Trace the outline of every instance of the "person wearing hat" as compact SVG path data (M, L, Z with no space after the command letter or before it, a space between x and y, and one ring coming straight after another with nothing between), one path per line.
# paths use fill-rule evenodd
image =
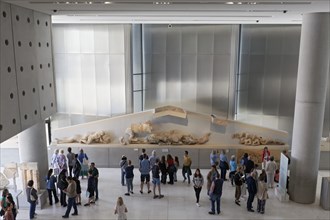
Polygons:
M122 186L125 186L125 178L126 172L125 170L127 166L127 157L124 155L122 155L122 157L120 161L119 165L121 169L121 182Z

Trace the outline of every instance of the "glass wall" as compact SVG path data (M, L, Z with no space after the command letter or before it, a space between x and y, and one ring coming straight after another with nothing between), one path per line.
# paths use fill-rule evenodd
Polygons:
M89 25L65 24L53 24L54 55L56 86L58 109L59 113L107 116L129 113L129 107L127 103L131 103L130 96L131 98L130 90L126 90L126 87L130 87L131 83L130 52L130 25L105 25L93 24Z
M285 130L292 134L296 91L296 86L298 66L300 41L300 35L301 25L242 25L240 37L240 54L237 93L237 119L243 121L268 127L278 129ZM324 127L323 133L326 138L329 134L329 92L328 94L325 114Z
M235 75L236 63L238 39L238 25L175 25L153 24L151 25L143 25L143 50L145 82L145 108L148 109L164 105L176 105L192 111L210 114L215 114L224 117L228 117L229 113L231 98L231 90L234 95L234 88L235 80L230 77Z

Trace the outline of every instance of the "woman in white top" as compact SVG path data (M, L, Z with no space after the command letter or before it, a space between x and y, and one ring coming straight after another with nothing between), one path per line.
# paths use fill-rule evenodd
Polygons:
M68 170L68 161L63 149L62 150L61 148L60 153L57 158L59 159L57 160L60 170L61 173L63 169Z
M268 187L273 188L274 186L274 178L275 172L277 168L276 162L274 160L274 156L271 156L270 159L271 160L267 162L265 172L266 170L267 178L267 183Z
M60 171L59 173L58 157L59 151L58 149L55 149L53 154L52 156L51 163L51 167L52 167L54 171L54 175L59 175Z
M199 207L200 207L199 200L200 196L200 192L201 192L204 181L204 180L199 168L197 168L194 175L193 176L193 181L196 199L196 206Z
M127 208L124 203L122 197L118 197L117 202L115 209L114 214L118 214L118 216L117 220L127 220L126 212L127 214L127 211L128 213Z

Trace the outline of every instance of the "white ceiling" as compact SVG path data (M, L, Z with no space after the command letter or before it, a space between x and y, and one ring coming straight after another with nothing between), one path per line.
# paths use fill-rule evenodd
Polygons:
M53 23L165 23L169 24L182 23L228 23L232 24L243 23L286 23L297 24L301 23L302 18L302 14L314 12L330 12L329 0L291 0L287 1L265 0L254 0L250 1L240 0L227 1L223 0L171 0L167 1L135 0L110 0L106 1L94 0L87 1L77 0L35 0L31 1L25 0L4 0L4 1L53 15Z

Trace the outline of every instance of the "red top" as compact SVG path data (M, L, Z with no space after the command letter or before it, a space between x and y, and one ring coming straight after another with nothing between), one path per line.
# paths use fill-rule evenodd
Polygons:
M167 162L169 168L171 166L174 165L174 160L172 159L168 159Z
M262 160L260 161L264 161L266 158L266 161L269 161L270 157L270 151L268 150L265 151L264 149L262 155Z

